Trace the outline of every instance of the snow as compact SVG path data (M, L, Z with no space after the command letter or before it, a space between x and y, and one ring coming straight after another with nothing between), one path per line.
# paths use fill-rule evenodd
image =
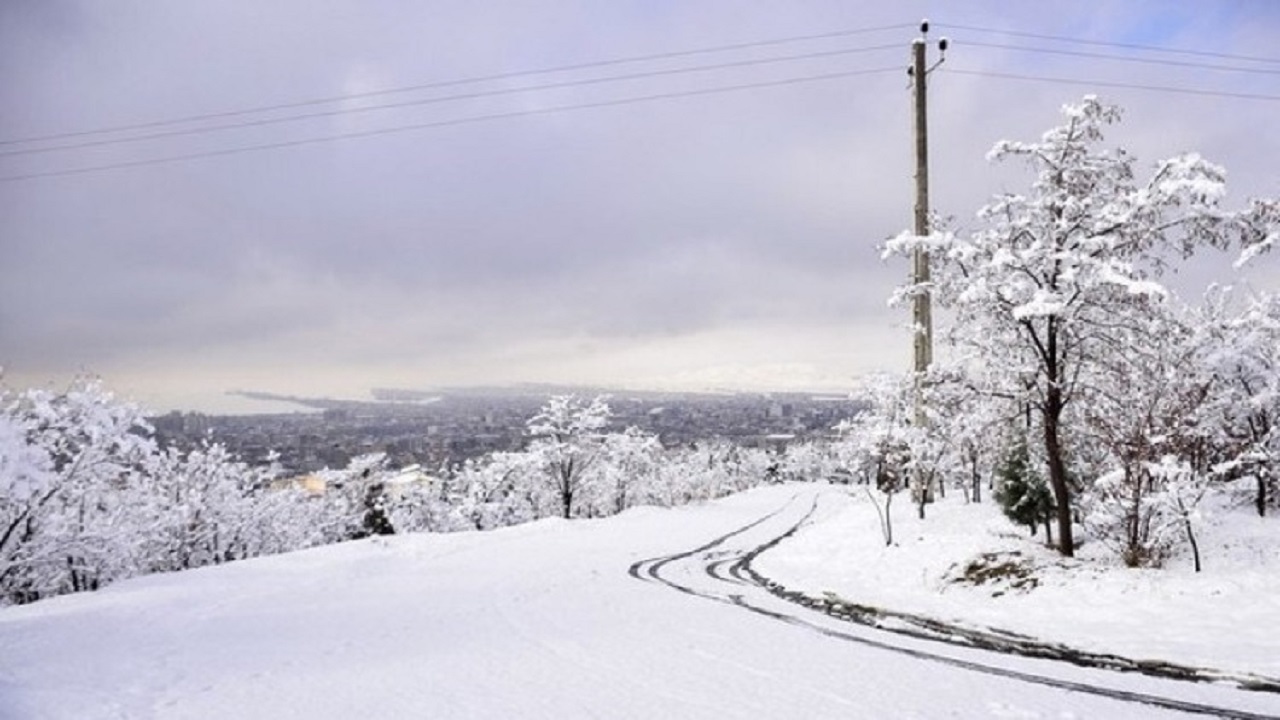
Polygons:
M1233 264L1233 269L1239 269L1248 264L1257 257L1270 250L1280 241L1280 233L1273 232L1267 235L1261 240L1244 248L1240 253L1238 257Z
M0 719L31 720L122 718L685 718L1190 717L1186 713L1096 693L1075 683L1266 713L1280 711L1275 695L1107 672L914 640L827 619L713 570L803 521L812 506L821 518L758 559L761 568L852 592L866 586L857 561L896 599L932 594L943 557L908 579L888 568L897 557L864 552L879 531L865 522L869 508L824 485L770 486L706 504L670 510L639 508L602 521L546 520L496 531L375 538L226 565L123 581L100 591L0 609ZM901 521L903 556L914 560L937 555L937 540L925 545L911 522ZM1095 608L1092 590L1087 603L1076 597L1065 617L1074 624ZM1244 633L1230 632L1214 641L1234 650L1245 647ZM938 508L939 532L965 521ZM1251 611L1227 603L1234 617Z
M0 490L17 502L26 502L36 495L46 482L46 472L39 454L25 442L25 428L21 427L5 413L0 413Z
M1277 518L1261 518L1239 509L1214 513L1198 535L1204 554L1204 573L1193 573L1189 557L1177 556L1164 569L1130 569L1117 564L1114 553L1096 543L1084 545L1072 561L1043 546L1043 534L1034 539L1004 518L994 503L967 504L956 496L928 506L926 520L917 520L914 507L903 504L894 510L896 547L884 547L875 510L865 499L847 495L840 503L828 504L826 517L799 532L777 552L767 553L756 564L759 571L788 587L818 596L830 591L852 602L922 614L967 625L1008 630L1086 650L1280 678L1280 601L1280 553L1276 553ZM953 583L970 561L985 553L1017 553L1034 568L1035 589L1013 587L1011 582Z
M1165 195L1190 197L1201 203L1215 203L1225 197L1226 189L1224 179L1227 172L1222 167L1208 162L1197 153L1189 153L1167 160L1157 173L1158 178L1157 189Z
M1058 294L1038 289L1029 301L1014 308L1012 312L1013 319L1021 321L1030 318L1053 316L1062 314L1067 304L1063 302Z
M1136 279L1112 266L1104 266L1099 274L1102 282L1114 284L1124 289L1131 295L1145 296L1155 299L1163 299L1168 297L1168 291L1164 286L1157 282L1149 280L1142 280Z

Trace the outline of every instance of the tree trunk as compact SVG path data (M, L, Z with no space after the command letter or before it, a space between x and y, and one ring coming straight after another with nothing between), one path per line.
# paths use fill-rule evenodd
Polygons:
M1266 513L1267 497L1267 483L1268 479L1265 473L1259 472L1256 477L1257 488L1256 486L1255 505L1256 509L1260 517L1265 517Z
M1138 470L1137 478L1133 479L1130 472L1126 470L1126 481L1132 489L1131 504L1128 512L1126 541L1130 560L1130 566L1136 567L1146 560L1146 554L1143 539L1143 524L1142 501L1146 488L1146 480L1144 471Z
M573 462L571 458L568 462L563 462L558 469L559 475L559 483L560 497L562 505L562 517L565 519L571 519L572 515L572 504L574 493L573 473L574 471Z
M1193 552L1194 566L1194 570L1197 574L1202 571L1201 560L1197 540L1194 533L1193 527L1189 519L1184 516L1184 528Z
M892 546L893 542L893 537L891 515L891 506L892 494L887 494L884 509L884 535L887 546Z
M1058 550L1063 557L1074 557L1070 492L1067 483L1066 467L1060 435L1060 422L1063 409L1062 393L1057 381L1055 369L1051 367L1044 410L1044 440L1050 485L1054 495L1058 528Z
M891 520L889 514L892 494L886 493L884 505L883 509L869 487L863 488L877 513L880 522L880 526L886 547L892 545L892 529Z
M975 503L980 503L982 495L981 492L981 478L979 470L977 457L973 457L971 461L972 500Z

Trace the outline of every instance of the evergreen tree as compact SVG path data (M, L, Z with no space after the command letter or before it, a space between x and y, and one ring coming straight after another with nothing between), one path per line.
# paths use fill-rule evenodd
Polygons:
M374 535L391 535L396 533L386 510L386 503L385 488L383 483L370 483L366 489L363 502L365 510L361 529L357 533L357 539Z
M1043 476L1032 467L1025 438L1019 438L1008 447L997 471L997 484L994 496L1006 516L1016 524L1028 526L1033 536L1038 525L1043 523L1046 531L1046 540L1051 543L1051 521L1055 511L1052 494Z

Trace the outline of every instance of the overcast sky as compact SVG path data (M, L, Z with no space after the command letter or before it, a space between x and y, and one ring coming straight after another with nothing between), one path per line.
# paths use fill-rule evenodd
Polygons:
M913 164L907 65L922 16L952 42L946 61L930 78L933 206L965 226L991 193L1025 187L1023 168L989 167L984 154L1000 138L1032 139L1057 122L1059 107L1090 91L1125 107L1126 120L1110 137L1137 155L1144 170L1162 157L1196 149L1230 171L1231 203L1280 193L1280 101L999 78L992 73L1280 96L1280 64L1206 55L1140 55L1184 64L1126 62L1043 50L1133 56L1129 50L988 32L998 30L1279 59L1280 2L1096 2L1044 3L679 0L582 1L6 0L0 3L0 140L53 139L0 145L0 362L8 387L58 383L85 370L153 409L241 409L222 394L229 388L359 398L370 388L537 382L689 389L850 389L861 373L908 366L907 314L886 307L886 297L908 268L878 259L877 244L910 225ZM377 95L378 90L885 26L893 29ZM322 99L332 102L104 134L70 134ZM1199 259L1187 283L1231 279L1225 263ZM883 71L728 92L690 92L862 71ZM839 50L859 51L749 66L741 61ZM229 124L239 127L120 143L101 142ZM1249 281L1265 285L1276 279L1276 259L1265 260ZM649 73L647 77L574 85L565 82ZM238 152L170 162L150 161L225 150ZM732 63L717 70L659 74L653 72ZM331 113L390 103L416 103L377 111ZM329 139L245 153L244 147ZM318 116L278 124L259 121L306 113ZM657 94L665 99L600 106Z

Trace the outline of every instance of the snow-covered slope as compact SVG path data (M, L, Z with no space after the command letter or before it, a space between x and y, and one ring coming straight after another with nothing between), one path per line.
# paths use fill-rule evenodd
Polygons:
M1150 696L1175 694L1193 702L1249 708L1260 718L1276 699L1224 688L1151 679L909 641L875 631L840 627L836 621L798 609L716 570L724 558L733 558L797 523L813 505L840 510L840 491L814 486L765 488L701 506L673 510L639 509L602 521L547 521L491 532L374 539L188 572L126 581L101 591L0 610L0 718L11 720L126 718L687 718L1179 717L1184 713L1150 704ZM635 564L662 555L671 562ZM1084 684L1111 687L1099 694Z
M895 547L886 547L881 540L879 520L869 499L845 495L840 502L829 498L821 520L804 528L777 551L764 554L755 564L758 571L788 587L816 595L831 592L847 600L966 624L1004 629L1090 651L1280 678L1280 520L1220 507L1200 532L1205 571L1193 573L1190 558L1174 557L1164 569L1133 569L1120 566L1114 554L1096 542L1082 546L1078 560L1067 560L1006 520L993 503L969 504L952 497L928 507L926 520L917 520L915 508L904 502L894 509ZM983 555L994 555L985 565L995 573L970 572L970 582L961 581L967 564Z

